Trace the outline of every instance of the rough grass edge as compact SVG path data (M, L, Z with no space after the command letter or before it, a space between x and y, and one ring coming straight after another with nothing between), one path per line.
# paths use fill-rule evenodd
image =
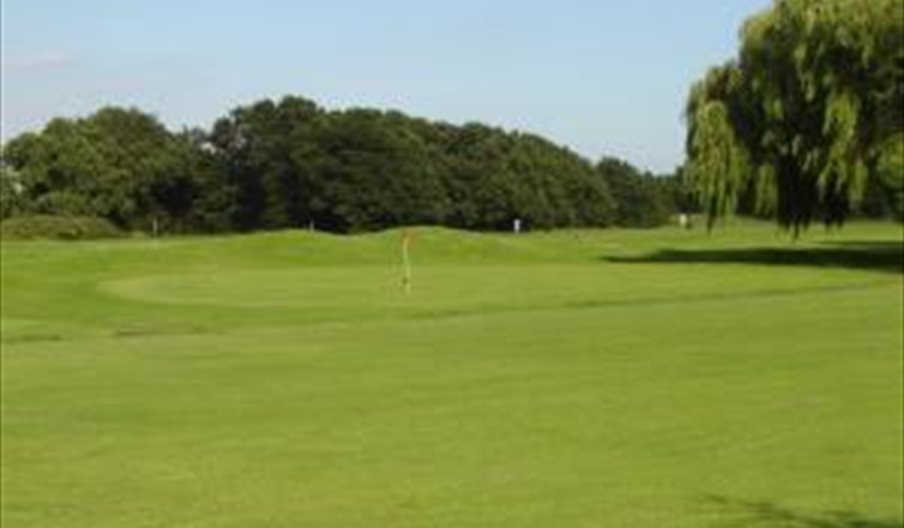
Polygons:
M9 218L0 222L0 237L4 240L33 240L40 239L63 240L84 240L120 238L126 234L109 221L102 218L87 216L28 215Z

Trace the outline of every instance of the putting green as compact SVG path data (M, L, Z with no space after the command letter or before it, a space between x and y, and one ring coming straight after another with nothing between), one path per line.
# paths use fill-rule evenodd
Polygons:
M447 266L429 265L417 270L414 291L409 295L404 294L398 271L391 268L371 266L345 266L341 268L307 267L261 270L245 269L174 275L132 277L101 282L97 287L101 293L125 299L150 303L251 308L301 308L309 310L344 306L357 310L417 311L434 309L438 306L450 310L510 309L576 307L627 303L677 302L763 295L785 295L843 288L869 287L878 281L840 270L819 274L806 270L788 270L777 276L770 268L730 269L716 265L676 268L651 265L596 265L467 266Z

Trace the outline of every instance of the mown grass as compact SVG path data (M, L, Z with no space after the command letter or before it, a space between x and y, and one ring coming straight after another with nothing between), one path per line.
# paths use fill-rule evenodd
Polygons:
M840 232L813 231L796 243L762 224L740 223L710 234L667 229L652 231L570 231L510 237L418 228L414 245L414 283L410 296L402 293L398 259L399 231L351 237L295 232L215 238L64 243L4 242L2 255L2 522L7 527L282 527L575 526L676 527L762 526L887 528L903 524L902 315L901 227L858 223Z

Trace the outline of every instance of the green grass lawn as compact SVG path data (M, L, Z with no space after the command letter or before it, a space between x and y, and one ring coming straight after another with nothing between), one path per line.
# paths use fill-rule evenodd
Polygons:
M4 242L2 257L2 528L159 527L714 527L889 528L902 526L904 501L901 226L856 223L837 233L814 229L796 244L766 224L739 222L708 235L700 231L573 231L515 236L418 229L413 248L414 278L410 296L401 291L398 231L350 237L294 232L232 237L78 243Z

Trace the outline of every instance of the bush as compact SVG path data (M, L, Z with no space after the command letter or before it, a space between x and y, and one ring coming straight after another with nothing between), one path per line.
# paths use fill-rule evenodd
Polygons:
M47 239L70 240L79 240L113 238L124 236L121 230L105 219L95 217L34 215L35 216L20 216L7 219L0 223L0 237L7 240Z

